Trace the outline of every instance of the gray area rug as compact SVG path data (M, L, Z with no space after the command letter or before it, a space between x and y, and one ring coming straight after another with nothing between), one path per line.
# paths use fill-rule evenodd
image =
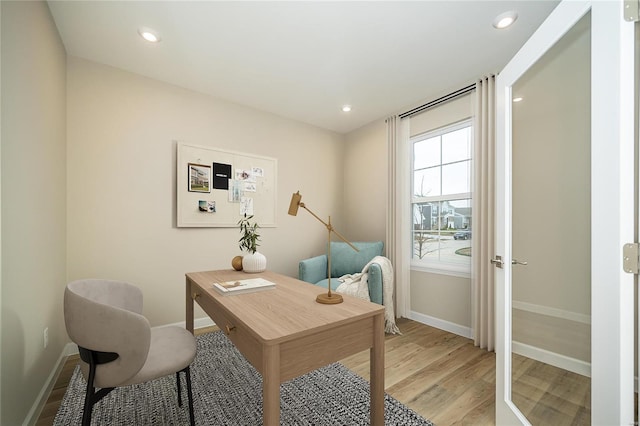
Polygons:
M262 380L260 375L244 358L222 332L206 333L197 337L197 356L191 367L196 425L262 425ZM369 425L369 383L338 362L281 384L281 425L327 425ZM180 374L183 390L183 407L178 407L175 374L139 385L117 388L94 406L92 425L189 425L184 374ZM54 425L77 425L81 422L86 383L77 366L54 421ZM385 425L434 426L430 422L385 393Z

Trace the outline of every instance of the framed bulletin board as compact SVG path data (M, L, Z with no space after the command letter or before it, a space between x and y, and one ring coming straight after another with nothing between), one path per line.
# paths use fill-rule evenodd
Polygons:
M277 173L277 160L273 158L182 143L177 143L177 197L177 227L235 227L244 214L253 215L256 222L262 227L276 227Z

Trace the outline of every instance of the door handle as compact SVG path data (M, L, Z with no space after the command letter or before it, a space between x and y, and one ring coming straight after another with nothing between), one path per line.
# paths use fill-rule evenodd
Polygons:
M491 264L495 265L497 267L502 269L504 264L504 263L501 256L496 254L495 258L491 259L490 260ZM520 265L524 266L528 265L528 261L520 261L516 259L512 259L511 264L514 265Z
M502 258L500 255L496 255L495 258L491 259L490 260L491 264L492 264L501 269L503 268L503 263Z

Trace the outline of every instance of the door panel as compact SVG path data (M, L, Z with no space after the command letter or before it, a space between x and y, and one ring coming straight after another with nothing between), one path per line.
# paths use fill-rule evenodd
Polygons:
M591 112L590 85L590 16L589 12L526 71L514 84L512 90L514 97L523 99L512 106L512 236L513 257L528 263L512 267L512 401L532 424L590 424L590 267L591 263L590 200L590 116Z
M503 256L505 268L496 270L497 312L496 421L500 424L530 423L523 412L533 417L532 404L518 394L530 396L537 392L531 388L520 393L512 381L512 375L521 378L521 367L532 359L549 353L565 355L578 362L573 366L582 375L592 375L592 424L624 424L633 422L633 277L623 274L621 266L621 246L633 239L633 69L626 62L633 63L633 33L622 19L622 2L572 2L563 1L498 76L497 83L497 210L496 255ZM572 36L572 29L584 24L584 18L591 9L591 129L580 138L580 131L574 134L578 143L591 139L591 145L572 145L561 137L555 150L549 147L537 151L539 168L547 166L557 175L566 166L567 170L584 169L586 158L590 158L591 180L590 194L579 184L589 178L584 172L570 173L555 186L542 171L530 167L523 178L514 168L518 161L535 161L527 149L542 148L525 139L533 132L519 131L515 125L521 118L511 100L528 80L527 73L544 61L545 54ZM548 337L521 334L533 328L519 325L527 317L539 326L544 324L538 319L544 315L546 322L570 322L581 337L564 338L565 348L544 341L556 333L554 326L536 327L551 330ZM557 138L563 129L552 124L566 122L573 111L566 107L551 117L528 112L524 116L535 123L537 133L548 131L548 138ZM549 103L547 113L557 104L562 104L564 86L551 86L536 93ZM513 350L522 352L522 345L512 343L512 338L529 339L533 346L545 350L512 360ZM543 292L558 291L548 302L536 290L555 282ZM560 419L547 419L545 414L533 423L549 423L565 423ZM510 267L514 258L531 262L526 266ZM573 204L580 213L573 218L566 217ZM588 324L590 320L592 345L588 344ZM549 240L547 248L535 238ZM530 236L532 227L540 230L537 235ZM569 114L566 119L557 120L560 113ZM572 248L570 243L573 238L580 247ZM566 228L570 233L562 238ZM580 399L590 398L585 394Z

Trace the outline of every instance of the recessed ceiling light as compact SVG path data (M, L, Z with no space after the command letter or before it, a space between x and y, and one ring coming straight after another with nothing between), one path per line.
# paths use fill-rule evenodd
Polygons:
M501 14L497 16L494 20L492 24L496 29L503 29L508 27L516 21L518 17L517 13L514 11L509 11Z
M342 107L342 111L345 112L350 112L352 108L350 105L345 105Z
M519 102L523 100L523 98L521 97L515 97L514 99L513 97L513 102Z
M139 28L138 31L139 35L147 41L152 43L156 43L160 41L161 40L159 36L156 31L153 30L148 28Z

